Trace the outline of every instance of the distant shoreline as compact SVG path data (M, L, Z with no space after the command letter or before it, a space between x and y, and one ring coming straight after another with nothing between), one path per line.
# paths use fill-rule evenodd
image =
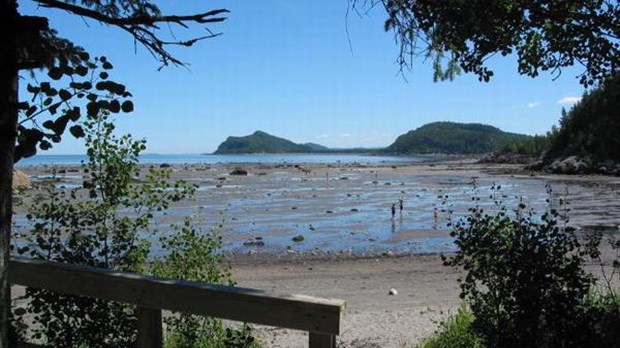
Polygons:
M206 164L210 165L221 164L305 164L309 163L318 164L332 164L341 163L345 164L360 163L372 164L389 163L401 164L406 163L414 163L435 162L458 157L451 157L452 155L429 154L423 155L388 155L353 153L334 153L319 152L315 153L289 153L267 154L230 154L224 155L202 154L145 154L139 157L141 164L169 164L173 165L196 164ZM83 161L87 161L87 156L74 154L66 155L52 155L43 154L23 159L16 164L17 169L32 166L79 166Z

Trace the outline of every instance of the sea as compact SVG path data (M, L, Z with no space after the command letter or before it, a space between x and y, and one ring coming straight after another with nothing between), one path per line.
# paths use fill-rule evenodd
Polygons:
M429 162L437 160L437 156L431 155L401 156L389 156L358 154L305 154L233 154L225 155L203 154L144 154L139 157L140 163L147 164L234 164L239 163L262 164L307 163L323 163L327 164L344 163L376 164L381 163L412 163ZM88 159L85 155L49 155L43 154L20 160L15 167L49 165L79 165Z

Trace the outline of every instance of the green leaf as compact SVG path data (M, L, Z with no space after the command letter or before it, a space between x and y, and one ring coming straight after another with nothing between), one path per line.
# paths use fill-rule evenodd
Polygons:
M59 96L63 102L64 101L68 100L72 97L71 93L64 89L61 89L59 92Z
M40 90L40 88L39 87L35 87L33 86L29 83L27 86L27 90L29 93L33 93L35 94L39 92Z
M39 144L39 148L42 150L50 150L48 149L52 148L52 144L50 143L46 140L41 140Z
M38 109L39 108L35 105L33 105L25 112L26 117L29 117L33 115Z
M118 100L112 100L109 104L109 110L113 113L119 113L121 108L121 106Z
M76 122L80 118L81 114L81 109L78 107L73 107L72 109L67 111L66 114L66 115L71 121Z
M73 125L75 126L70 127L69 132L76 138L81 138L85 136L85 133L82 127L78 125Z
M83 77L87 75L88 73L88 69L85 67L80 65L75 68L75 73Z
M54 125L54 122L52 120L48 120L46 121L41 125L45 128L49 129L53 129Z
M57 67L54 67L48 70L48 76L54 80L58 80L61 79L63 74L61 69Z
M92 117L94 117L98 116L100 109L99 103L92 101L94 102L89 102L87 105L87 114Z
M132 101L126 101L122 103L121 107L122 111L126 113L130 113L130 112L134 111L134 106Z
M63 66L62 65L61 70L64 75L70 76L73 75L74 71L74 69L72 67L68 66Z
M54 104L50 106L49 106L48 110L52 115L56 114L57 110L60 106L62 103L60 102L58 102Z
M17 308L13 311L14 315L18 316L22 316L26 314L27 312L25 308L20 307L18 308ZM19 254L22 254L29 251L29 248L25 247L23 248L19 248L18 251Z
M122 95L125 93L126 89L125 85L116 83L113 83L112 88L112 92L120 96L121 95Z
M95 86L96 90L106 91L118 95L122 95L125 91L125 86L111 81L99 81Z
M53 88L49 88L44 92L48 97L52 97L57 95L58 93L57 89Z
M54 123L54 125L53 129L57 135L63 134L65 130L68 123L70 119L66 116L60 116Z
M44 82L40 84L40 91L44 93L48 93L47 92L51 87L50 83L48 82Z

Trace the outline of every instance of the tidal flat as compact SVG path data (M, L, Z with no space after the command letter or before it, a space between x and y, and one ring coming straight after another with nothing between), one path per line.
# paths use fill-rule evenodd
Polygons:
M172 164L172 179L182 179L198 186L195 198L174 205L166 212L156 216L157 228L165 232L170 223L179 223L188 215L203 226L204 231L215 230L222 235L225 250L231 257L234 278L239 286L347 300L347 307L339 340L345 347L397 347L408 346L433 332L440 320L460 306L457 278L461 275L459 271L443 266L438 254L454 250L447 222L464 216L473 204L485 205L489 210L498 209L495 201L513 208L522 201L540 213L552 208L561 210L569 219L569 223L585 234L595 230L616 235L620 224L620 178L607 176L563 176L523 171L520 166L479 164L472 160L457 160L429 163L371 163L201 164ZM68 189L81 187L82 176L78 166L56 167L37 165L20 168L32 179L33 187L19 192L15 223L17 229L28 230L24 211L30 201L43 198L45 184ZM307 333L268 327L258 327L255 332L265 347L307 347ZM230 175L237 167L245 170L248 175ZM403 198L403 211L401 216L398 201ZM397 289L398 295L389 295L389 289ZM396 204L394 218L391 213L391 204Z
M503 205L512 210L521 201L540 215L549 209L558 209L568 217L571 225L583 230L593 229L612 230L620 226L620 178L601 176L563 176L524 172L519 166L479 164L465 159L435 163L362 163L220 164L176 164L171 166L173 179L181 179L197 187L194 198L177 203L156 216L156 229L164 234L171 223L179 223L188 215L206 231L215 231L223 237L224 249L234 255L254 254L315 256L333 254L363 257L381 254L427 254L453 251L449 222L455 222L465 216L469 207L479 204L492 211ZM50 183L61 189L69 190L81 187L82 177L78 167L54 168L47 166L31 166L23 168L37 189L23 190L18 199L22 204L16 207L15 228L23 230L29 228L24 213L29 201L44 197L43 187ZM248 175L232 175L234 169L242 169ZM400 199L404 202L402 212L399 206ZM391 211L393 203L396 210L393 216Z

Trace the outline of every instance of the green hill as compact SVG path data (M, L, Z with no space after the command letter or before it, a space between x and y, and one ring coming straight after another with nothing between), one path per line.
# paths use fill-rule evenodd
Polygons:
M319 144L313 143L303 143L305 144L300 144L308 148L312 151L321 152L326 152L331 150L327 147Z
M433 153L456 154L476 154L493 152L510 142L526 138L529 136L504 132L497 128L492 126L480 124L466 124L450 122L435 122L423 126L398 137L395 142L386 148L385 152L397 154L424 154Z
M230 136L222 143L218 147L214 154L230 154L253 153L301 153L316 152L316 144L308 145L297 144L287 139L276 137L261 131L257 131L249 136L236 137Z

